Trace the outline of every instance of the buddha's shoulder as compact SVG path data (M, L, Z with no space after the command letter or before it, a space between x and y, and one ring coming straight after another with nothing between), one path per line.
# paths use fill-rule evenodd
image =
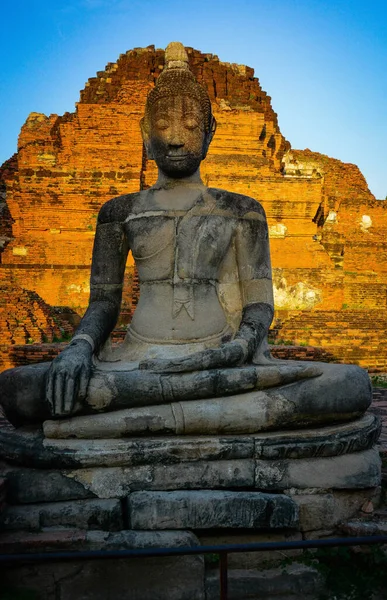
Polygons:
M104 223L123 222L132 214L140 211L144 205L145 191L139 191L141 192L130 193L115 197L106 202L101 208L98 217L98 223Z
M245 218L265 218L265 212L261 204L255 199L248 196L225 190L216 188L208 188L208 192L215 201L217 209L223 212L224 211L234 217Z

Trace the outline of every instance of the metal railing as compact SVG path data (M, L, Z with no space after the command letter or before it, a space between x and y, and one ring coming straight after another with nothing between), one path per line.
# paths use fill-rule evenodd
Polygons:
M228 600L228 554L233 553L295 550L300 549L311 549L332 547L387 544L387 535L379 535L376 536L352 537L281 542L267 542L243 544L236 544L166 548L152 548L117 550L96 550L73 552L54 552L7 554L0 554L0 565L12 565L16 563L26 564L40 562L49 562L83 560L135 558L149 558L194 555L219 554L219 560L220 600Z

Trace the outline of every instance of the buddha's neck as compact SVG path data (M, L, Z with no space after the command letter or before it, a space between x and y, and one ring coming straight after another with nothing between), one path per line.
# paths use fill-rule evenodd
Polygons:
M151 189L158 190L164 190L182 187L204 187L204 185L200 175L200 170L198 169L195 173L187 177L179 178L172 178L160 171L159 170L158 177L156 182Z

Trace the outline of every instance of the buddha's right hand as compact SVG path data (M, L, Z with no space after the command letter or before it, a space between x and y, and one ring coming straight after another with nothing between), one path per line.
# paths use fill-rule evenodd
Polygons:
M89 343L83 339L78 339L67 346L52 362L50 369L48 370L46 382L46 399L50 407L53 416L69 416L80 409L83 401L86 397L87 389L91 373L93 352Z

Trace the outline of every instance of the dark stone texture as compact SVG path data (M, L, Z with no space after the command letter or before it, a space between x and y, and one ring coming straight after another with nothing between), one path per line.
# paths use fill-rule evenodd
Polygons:
M125 466L162 463L164 465L197 460L220 460L255 457L264 459L306 458L336 456L350 452L356 452L370 448L378 438L380 430L380 421L378 417L368 414L363 417L349 423L316 428L267 433L263 433L255 436L181 436L139 437L122 439L44 439L40 428L17 429L17 432L0 431L0 452L9 463L34 467L39 469Z
M59 471L30 469L13 467L4 465L2 470L7 479L8 484L7 495L7 499L10 504L31 504L43 502L57 502L82 499L95 497L95 494L87 489L73 478L66 477Z
M379 437L381 429L381 420L368 414L361 418L346 424L329 426L314 429L285 431L255 437L255 457L262 459L292 459L336 456L370 449L375 444Z
M195 529L222 528L278 528L295 527L298 522L298 509L296 505L289 497L281 495L265 494L254 492L203 491L178 491L176 492L135 492L128 498L131 526L135 529L182 529L186 528Z
M71 451L63 451L57 452L45 448L43 444L44 438L41 427L37 426L32 426L11 431L4 429L0 429L0 456L2 460L18 465L29 467L47 468L59 466L59 464L63 467L76 467L79 463L73 459Z
M278 491L292 488L301 489L309 488L332 489L350 489L373 488L379 486L381 477L381 460L378 452L375 448L361 452L357 452L340 456L293 460L289 459L273 461L256 460L256 477L255 484L257 488L267 491Z
M5 530L27 530L38 531L43 528L52 527L65 527L83 529L103 529L112 531L123 529L121 506L119 500L106 500L94 499L92 500L78 500L71 502L57 502L16 506L8 506L0 516L0 526Z

